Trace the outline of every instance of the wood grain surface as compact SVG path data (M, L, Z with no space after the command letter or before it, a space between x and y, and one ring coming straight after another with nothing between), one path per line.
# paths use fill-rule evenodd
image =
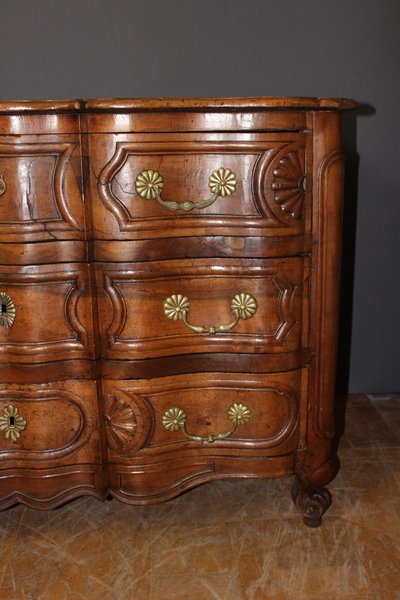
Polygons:
M318 526L332 498L324 487L334 476L338 466L332 447L341 229L343 163L340 138L340 111L358 107L354 101L328 98L229 98L221 99L161 99L18 102L0 103L0 291L3 295L0 317L0 507L22 502L37 508L51 508L83 493L103 498L110 494L133 505L160 502L194 486L214 479L295 476L292 496L307 526ZM217 194L207 206L192 205L213 196L208 177L221 167L232 170L235 180L231 195ZM256 301L256 312L248 319L241 318L225 333L215 330L236 320L230 301L238 293L249 293ZM136 182L139 173L158 170L164 181L159 197L141 198ZM169 319L164 310L166 299L179 294L188 298L187 321ZM251 418L221 440L213 436L232 427L228 411L231 406L247 406ZM173 407L184 411L186 432L198 438L188 439L181 427L166 429L162 418ZM16 313L11 328L6 326L9 297ZM19 422L11 415L21 415L25 423L17 435L11 434ZM191 330L188 324L209 329L201 333Z

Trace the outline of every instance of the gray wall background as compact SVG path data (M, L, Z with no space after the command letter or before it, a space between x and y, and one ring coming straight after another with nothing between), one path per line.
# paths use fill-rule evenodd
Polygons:
M339 390L348 387L351 392L387 392L400 390L400 266L400 163L398 150L400 127L400 2L395 0L10 0L0 0L1 45L0 54L0 98L5 99L46 99L105 97L299 95L352 97L370 105L357 117L346 117L344 129L348 168L346 182L345 249L343 276L343 303L339 360Z

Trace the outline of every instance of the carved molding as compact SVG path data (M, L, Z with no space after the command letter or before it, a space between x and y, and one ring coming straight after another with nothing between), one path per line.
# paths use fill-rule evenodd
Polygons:
M279 298L277 308L277 310L280 320L274 332L273 336L277 341L284 342L292 328L296 325L297 321L296 315L292 311L293 300L297 289L296 285L292 283L285 277L283 273L280 273L272 277L273 282L279 291Z
M62 446L50 448L41 448L37 449L29 447L26 442L29 438L29 428L24 433L24 448L14 447L0 450L0 460L9 460L22 459L29 462L46 461L62 458L79 450L88 443L93 431L93 418L88 408L83 400L73 393L55 389L49 390L7 390L0 390L0 405L10 403L18 406L25 405L24 414L29 420L29 405L32 405L35 412L42 411L44 421L48 410L50 416L55 411L60 413L66 409L62 407L62 403L69 405L78 417L78 427L73 432L69 422L64 422L66 435ZM46 429L50 430L55 426L49 415ZM61 405L54 409L54 403ZM35 432L31 434L35 437Z
M120 231L132 232L165 228L165 214L149 217L134 216L112 189L113 181L131 156L154 156L158 165L160 156L185 153L187 155L215 154L219 164L222 155L226 155L225 162L229 162L228 155L254 155L255 163L252 185L253 198L255 213L250 215L214 214L187 214L179 217L179 227L211 227L215 225L231 227L293 227L302 230L303 224L296 224L296 219L282 211L279 201L287 205L283 198L283 190L274 192L272 186L273 168L284 169L278 162L291 154L298 152L300 161L304 161L304 146L299 147L299 142L275 141L271 142L253 141L240 141L232 142L225 140L221 142L199 142L191 141L186 147L185 142L161 142L157 145L130 141L116 142L114 154L99 174L97 185L102 204L116 217ZM244 174L237 170L238 181ZM134 173L132 173L132 191L134 188ZM275 184L279 183L276 175ZM290 185L295 185L291 179Z
M144 446L152 434L154 423L154 413L151 405L145 396L135 393L131 393L129 389L120 389L114 386L110 393L104 394L104 412L105 424L107 435L107 443L110 453L115 456L123 456L136 452Z
M112 319L107 330L108 349L112 349L112 346L118 342L127 321L127 309L123 293L117 284L121 281L128 280L132 275L134 278L134 274L125 272L121 277L121 273L108 272L104 271L103 274L103 287L111 302L112 308ZM132 280L137 282L137 279Z
M84 290L84 285L82 281L82 275L78 274L71 282L71 288L66 297L65 302L65 313L68 324L74 334L76 340L87 352L89 349L89 343L88 334L85 328L80 321L79 318L77 309L78 301Z
M122 500L133 502L137 504L168 500L179 494L213 478L216 473L215 463L208 461L200 461L191 459L188 463L181 459L178 464L174 464L163 462L155 464L150 463L142 466L136 466L130 470L125 470L119 466L116 470L116 486L112 492L113 496ZM136 485L140 480L140 486Z
M238 387L237 383L233 388L226 384L219 385L202 383L198 388L205 391L209 388L218 389L223 397L224 392L239 391L244 394L248 408L253 413L255 410L256 397L258 397L257 403L268 394L274 396L274 402L277 407L284 402L286 418L282 422L279 430L273 434L268 436L266 430L264 437L258 439L251 432L251 421L247 428L240 429L231 437L221 440L215 440L214 446L256 447L268 449L277 447L286 442L296 429L299 415L298 412L299 401L294 390L288 386L274 387ZM162 405L161 404L163 394L171 393L172 389L165 392L147 393L154 406ZM181 406L185 406L184 402L185 392L190 392L192 388L181 387L177 391L177 397L179 394ZM187 441L185 437L173 439L173 444L186 444ZM152 445L151 447L156 449L171 444L171 439L166 444ZM216 412L220 410L220 407L216 406ZM265 416L267 425L267 416Z
M129 318L135 318L129 314L123 292L120 285L126 282L130 282L134 285L146 279L157 281L157 275L140 273L132 270L123 272L103 271L103 288L112 304L111 319L106 331L108 352L121 352L140 350L146 348L151 351L155 343L159 349L159 344L165 339L167 346L170 335L163 335L161 330L156 337L141 339L123 337L124 328ZM238 278L251 276L265 281L270 280L277 290L276 318L277 324L272 332L264 332L263 337L266 344L283 346L290 332L301 318L301 314L297 315L293 312L293 301L298 289L297 285L289 281L282 269L262 268L258 265L253 271L249 266L244 273L238 273ZM234 331L216 337L216 343L222 346L228 343L246 340L252 341L257 334L238 333ZM179 337L195 336L196 344L201 344L203 339L189 331L178 331ZM209 270L196 267L196 277L209 276ZM173 273L169 275L163 275L162 280L175 279L177 275ZM187 277L193 277L192 273L186 274L182 272L180 277L182 281ZM160 301L160 315L162 314L164 297ZM219 276L224 275L224 267L219 270ZM257 302L262 305L262 296ZM225 274L229 275L229 266Z
M38 469L26 468L8 469L5 477L3 471L2 484L5 489L19 489L8 493L4 492L0 502L0 511L9 508L17 503L21 503L32 508L41 510L46 509L53 509L64 504L68 501L83 495L90 495L100 499L104 498L101 488L101 475L99 465L80 465ZM41 490L40 494L32 496L32 490ZM45 489L42 483L46 482Z
M113 450L117 450L122 448L127 445L131 445L135 438L137 427L137 420L134 411L131 406L120 398L107 394L104 398L104 414L107 437L107 443L109 448Z
M144 156L153 155L158 162L157 156L164 156L172 154L178 154L183 152L187 155L204 153L216 155L216 167L220 167L221 153L226 154L230 152L244 152L257 153L257 149L254 144L226 142L222 143L200 142L192 142L186 147L185 142L169 142L156 144L150 144L125 141L116 143L115 151L111 159L103 168L98 178L98 190L103 204L115 217L118 223L120 231L135 231L139 224L142 229L144 222L151 221L156 228L159 221L163 225L165 216L162 212L159 217L145 218L135 218L124 204L114 193L112 189L112 182L116 175L123 167L131 155ZM203 214L190 215L191 219L198 220L211 219ZM185 216L185 221L189 220Z
M66 174L72 155L78 144L76 143L58 143L20 144L0 144L0 162L2 158L15 158L24 157L34 160L39 157L48 156L52 157L54 161L53 171L50 175L52 182L53 201L59 217L46 219L37 220L33 219L20 221L0 221L0 231L4 230L4 233L19 233L22 229L25 234L45 231L47 226L49 229L81 231L81 227L73 214L64 190Z
M271 449L287 444L297 430L300 402L300 385L296 377L290 377L290 383L273 380L273 385L267 387L264 376L239 379L235 375L231 378L212 373L208 373L203 376L199 375L172 379L162 379L160 383L152 381L133 382L125 381L120 383L109 380L105 382L106 413L121 414L123 423L130 422L130 432L135 429L135 436L123 436L126 440L117 440L118 449L124 447L131 452L144 448L147 455L170 453L172 446L183 446L188 449L185 437L170 437L165 434L162 417L166 410L176 401L191 420L195 420L198 407L207 416L206 421L211 420L226 411L232 402L240 403L245 402L255 420L251 421L228 438L216 440L213 446L215 450L225 447ZM274 414L274 420L269 420L268 413ZM200 433L207 435L207 430Z
M45 354L49 356L62 353L77 352L86 354L90 353L89 336L78 315L78 302L81 297L85 297L86 290L84 272L70 271L60 271L51 272L25 273L0 273L1 281L4 287L9 289L27 286L36 286L40 288L43 284L69 284L70 286L64 298L64 304L59 306L62 315L61 319L66 322L71 331L71 337L51 341L29 342L22 343L4 340L0 348L0 355L17 355L36 356L40 354ZM20 313L24 310L30 310L31 307L22 305L17 306ZM40 318L46 319L46 307L44 307Z
M333 208L341 200L336 197L337 190L332 190L332 183L343 182L344 154L337 149L326 155L321 162L318 173L318 196L320 204L318 231L319 242L318 247L318 291L317 327L316 352L319 359L315 364L317 385L315 399L313 425L314 431L322 438L332 438L334 434L334 416L333 409L336 372L331 366L332 361L336 359L336 349L327 347L323 341L327 325L331 326L331 315L336 314L334 309L328 307L339 300L333 297L329 287L332 276L331 270L335 268L330 253L331 242L336 244L336 231L332 224L330 215ZM341 170L339 175L334 173L335 168Z

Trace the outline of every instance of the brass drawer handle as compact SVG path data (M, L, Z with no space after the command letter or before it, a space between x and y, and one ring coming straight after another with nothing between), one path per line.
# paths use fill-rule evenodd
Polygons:
M204 443L212 443L218 440L225 439L234 433L239 426L250 421L251 415L250 409L246 405L234 403L229 408L227 412L228 417L233 425L230 430L222 433L214 434L210 434L205 436L191 435L186 429L186 414L182 408L174 407L169 409L162 415L162 424L165 429L172 432L180 430L182 431L186 438L192 441Z
M4 177L5 176L1 174L0 177L0 196L2 196L7 190L7 186Z
M11 405L4 408L3 413L0 417L0 428L5 434L6 439L10 439L15 443L20 437L21 432L24 430L27 424L26 420L21 416L19 414L18 408Z
M187 322L187 314L190 309L190 302L188 298L181 294L175 294L167 298L164 304L164 312L168 318L175 321L180 320L191 330L197 333L203 333L214 334L223 333L232 330L238 323L240 319L249 319L256 313L257 307L257 302L255 298L249 294L241 292L237 294L232 298L230 307L232 312L236 319L228 324L217 326L212 325L206 326L195 326Z
M12 300L10 296L4 292L0 292L0 327L11 328L14 322L16 313L16 309Z
M213 194L212 198L198 201L193 201L189 200L181 202L173 201L166 201L161 198L161 193L164 186L163 178L159 172L154 170L143 170L137 177L135 183L135 187L138 194L142 197L148 199L155 199L163 206L173 211L178 210L190 211L195 208L200 209L206 208L215 202L219 196L224 197L229 196L236 190L237 182L235 174L228 168L221 167L213 171L209 178L208 186Z

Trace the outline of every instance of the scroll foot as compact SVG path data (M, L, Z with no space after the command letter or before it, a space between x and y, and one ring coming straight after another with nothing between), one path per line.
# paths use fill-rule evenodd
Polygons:
M322 521L322 515L324 514L331 504L332 500L330 492L326 488L322 487L311 489L303 489L301 485L300 478L296 477L292 489L292 497L294 502L303 518L303 521L305 525L312 528L316 528L320 526Z

